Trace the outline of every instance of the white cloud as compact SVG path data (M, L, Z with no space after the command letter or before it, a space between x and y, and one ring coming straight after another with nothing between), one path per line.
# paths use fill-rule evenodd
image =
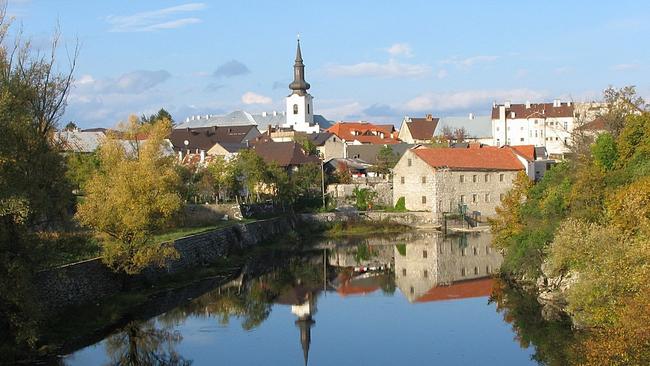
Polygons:
M453 65L462 68L470 68L480 63L487 63L496 61L500 57L491 55L477 55L479 56L474 56L466 58L451 57L451 58L443 60L439 63Z
M617 71L632 71L640 69L640 65L636 63L621 63L623 64L619 64L612 66L612 70Z
M413 56L411 47L406 43L395 43L385 50L392 56L400 56L411 57Z
M447 77L448 75L448 71L445 69L441 69L436 73L436 77L439 79L443 79Z
M81 76L76 80L75 81L75 85L86 85L94 83L95 81L92 75L86 74L85 74Z
M349 120L353 118L359 119L364 112L365 107L356 101L348 101L341 104L333 105L334 103L326 107L318 109L317 113L322 115L326 118L330 120L340 121L341 120Z
M431 69L428 65L420 64L410 64L400 63L394 60L389 60L388 63L365 62L349 65L330 65L326 66L325 71L330 77L360 77L364 76L377 77L415 77L424 76L430 74Z
M206 8L206 4L202 3L190 3L186 4L150 11L137 13L132 15L112 16L107 16L106 21L111 25L110 32L146 32L167 29L173 29L182 27L186 25L200 23L201 19L194 17L187 17L174 19L178 14L190 12L195 12Z
M246 92L246 93L242 95L241 99L242 103L247 104L245 105L256 104L271 104L273 100L269 97L254 93L255 92Z
M537 100L543 98L546 94L543 92L527 89L514 89L510 90L471 90L447 93L426 93L412 99L405 104L405 109L411 111L440 111L460 109L466 109L474 107L484 107L491 104L494 100Z

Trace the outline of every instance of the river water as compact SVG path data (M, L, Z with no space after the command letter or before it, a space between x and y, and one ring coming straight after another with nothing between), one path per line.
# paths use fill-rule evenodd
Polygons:
M151 318L132 321L99 342L76 351L60 360L67 365L142 364L173 365L430 365L535 365L535 348L528 342L522 341L509 321L508 311L490 299L497 285L491 276L498 270L502 260L501 255L491 248L489 234L446 237L434 232L415 232L393 238L351 238L323 241L306 249L266 260L263 255L253 264L245 268L240 276L223 283L192 299L185 299L179 306Z

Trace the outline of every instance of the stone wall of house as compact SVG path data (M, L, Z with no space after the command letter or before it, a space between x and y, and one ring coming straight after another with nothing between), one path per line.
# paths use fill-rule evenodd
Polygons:
M392 212L370 211L364 212L335 212L311 214L299 214L299 220L307 222L313 222L324 223L342 221L360 220L379 221L383 221L415 227L430 227L437 224L437 220L431 212Z
M219 258L234 252L254 246L281 233L285 233L294 227L294 220L290 218L275 218L244 224L240 224L179 239L174 242L174 246L180 254L178 259L169 262L165 268L148 268L139 276L131 277L116 274L104 265L100 258L57 267L40 272L36 275L35 284L40 304L47 314L56 314L68 306L88 304L117 293L124 289L127 283L146 279L153 282L162 276L212 264Z
M356 187L360 189L367 188L377 193L377 197L374 203L381 205L388 206L392 206L392 183L376 178L378 179L371 179L348 184L330 184L327 188L327 193L331 198L335 200L338 205L347 204L352 204L356 201L353 192Z
M433 200L432 194L435 190L434 172L432 168L418 157L409 149L398 162L393 170L393 205L396 204L400 197L404 197L406 208L412 211L433 211Z

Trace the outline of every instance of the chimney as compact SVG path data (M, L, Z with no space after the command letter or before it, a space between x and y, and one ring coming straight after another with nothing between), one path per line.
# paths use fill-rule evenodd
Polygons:
M277 116L277 111L273 110L275 111L272 112L273 116Z
M190 117L186 117L185 122L189 122L190 121Z
M209 116L207 113L205 116L206 121L208 118L209 120Z
M201 150L200 153L200 161L202 164L205 160L205 150Z
M497 106L497 105L496 101L493 101L492 108L496 108Z
M567 103L567 106L571 106L572 104L571 100L570 102L569 100Z
M508 99L508 101L506 101L504 105L506 109L507 107L507 109L511 108L511 103Z
M262 116L265 117L267 116L267 112L265 110L263 113L262 111Z
M270 135L272 131L272 126L270 123L268 126L267 132L270 138Z
M560 107L561 105L561 103L559 99L554 99L553 103L553 107Z
M432 114L427 114L426 116L426 120L428 121L432 121L433 117L432 119Z
M473 113L469 113L469 117L468 115L469 120L474 120L474 115Z
M526 109L530 109L531 108L531 104L530 101L526 101L525 106Z

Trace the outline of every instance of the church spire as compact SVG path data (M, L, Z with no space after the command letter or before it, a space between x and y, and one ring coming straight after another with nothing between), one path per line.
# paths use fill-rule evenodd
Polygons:
M305 95L310 87L310 84L305 81L304 74L304 66L302 56L301 54L300 41L298 37L297 44L296 57L294 65L294 81L288 86L292 90L292 94Z

